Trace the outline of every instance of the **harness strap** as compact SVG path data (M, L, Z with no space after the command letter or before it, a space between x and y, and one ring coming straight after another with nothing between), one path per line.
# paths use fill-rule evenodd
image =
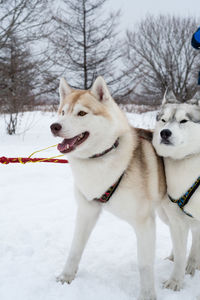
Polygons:
M116 190L119 185L124 174L124 171L123 173L117 181L111 186L109 188L100 198L95 198L92 200L98 201L102 203L105 203L109 201L109 200L112 196ZM106 154L119 146L119 137L118 137L114 144L109 148L102 152L98 154L96 154L90 157L91 159L96 158L98 158Z
M117 138L117 139L113 145L108 149L102 152L103 153L96 154L90 157L91 158L97 158L102 156L106 154L112 150L118 147L119 143L119 138Z
M100 201L98 202L105 203L109 201L109 200L112 196L116 190L119 185L121 181L123 176L124 176L124 172L117 181L117 182L112 185L100 198L94 198L95 201Z
M120 177L117 182L112 185L100 198L95 198L93 199L102 203L105 203L109 201L109 200L112 196L116 190L120 183L125 172L125 170L122 175ZM99 154L96 154L90 157L91 158L97 158L102 156L114 149L118 147L119 143L119 138L117 138L117 139L113 145L113 146ZM147 138L147 135L141 136L141 135L138 137L145 139L145 140L149 140L149 138ZM145 131L145 133L148 133L148 131ZM144 129L143 132L141 133L144 133Z
M175 203L181 208L184 213L191 217L193 217L192 215L184 211L184 207L189 201L192 196L198 188L200 184L200 176L199 176L192 186L191 186L185 194L178 199L177 200L172 198L168 193L168 196L171 201L171 202Z

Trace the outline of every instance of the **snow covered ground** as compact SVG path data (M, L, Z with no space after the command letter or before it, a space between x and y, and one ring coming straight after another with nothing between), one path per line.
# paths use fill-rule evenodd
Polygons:
M76 205L73 194L73 181L69 164L46 164L38 163L24 165L18 164L0 165L0 300L103 300L132 300L137 298L139 287L139 276L137 266L136 239L133 230L129 225L106 212L102 214L85 250L76 279L69 285L61 285L55 281L55 276L60 273L67 257L73 233L76 209ZM6 136L3 117L0 117L0 156L26 156L36 150L41 149L59 142L50 134L49 125L56 119L52 113L45 113L36 112L25 114L20 127L21 134L14 136ZM198 270L193 278L188 275L185 276L184 287L180 292L175 292L162 288L162 282L169 277L173 263L163 259L170 253L171 245L168 228L157 218L157 245L155 270L158 299L163 300L196 300L200 294L200 274ZM137 127L150 128L154 127L155 112L138 115L134 114L128 114L131 123ZM53 149L37 156L45 157L59 154L54 147ZM30 127L28 131L23 132L25 124Z

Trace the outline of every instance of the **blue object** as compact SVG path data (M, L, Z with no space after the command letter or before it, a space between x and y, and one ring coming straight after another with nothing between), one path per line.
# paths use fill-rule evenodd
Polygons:
M199 71L198 84L199 86L200 84L200 71Z
M192 46L196 49L200 49L200 26L194 34L193 34L191 42Z
M200 185L200 176L199 176L192 186L189 188L187 192L178 199L173 199L168 193L168 196L171 201L172 202L177 204L182 210L185 214L191 217L194 217L191 214L187 213L184 209L184 207L189 201L192 196L198 188Z

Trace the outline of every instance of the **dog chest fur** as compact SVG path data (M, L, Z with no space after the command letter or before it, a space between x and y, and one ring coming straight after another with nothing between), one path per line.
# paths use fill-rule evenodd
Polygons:
M138 260L141 284L139 300L155 300L154 273L153 269L155 250L155 233L154 212L155 206L159 204L166 191L164 171L162 159L157 156L149 140L151 135L148 131L144 131L131 128L126 117L119 108L112 98L103 79L99 77L94 83L90 92L82 91L75 92L61 79L60 93L61 99L59 111L59 119L52 128L53 133L63 138L66 148L60 148L67 152L74 179L75 191L78 207L75 232L70 252L65 267L57 280L69 283L74 279L85 245L102 209L104 208L126 221L134 228L137 238ZM124 175L117 189L110 199L105 205L92 199L101 197L120 177L124 172ZM87 137L82 144L74 147L65 143L72 140L76 145L76 140L80 140L87 132ZM117 139L119 143L118 147L99 157L90 158L112 147Z

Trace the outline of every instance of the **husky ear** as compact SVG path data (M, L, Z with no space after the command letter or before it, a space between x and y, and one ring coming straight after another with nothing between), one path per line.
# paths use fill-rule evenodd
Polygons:
M69 95L72 91L71 87L69 86L64 78L61 78L60 81L59 90L60 98L60 102L64 102L62 101L66 98L65 97Z
M191 98L198 101L200 101L200 90L197 90L193 97Z
M168 88L167 88L164 95L162 102L162 106L168 103L176 103L177 101L176 97L173 92L172 90L168 90Z
M200 106L200 92L198 89L191 99L187 100L186 103L189 104Z
M106 84L103 78L104 77L99 76L95 81L92 86L91 91L97 99L101 102L102 102L109 99L110 97L110 93Z

